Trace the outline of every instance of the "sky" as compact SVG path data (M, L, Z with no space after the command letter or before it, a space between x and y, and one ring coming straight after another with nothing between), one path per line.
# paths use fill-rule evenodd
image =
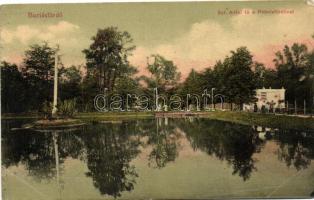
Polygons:
M204 68L213 66L216 61L223 59L233 50L241 46L246 46L254 56L254 60L263 63L268 67L273 67L274 52L282 49L285 44L291 45L295 42L306 43L310 48L314 48L314 39L310 36L314 35L314 6L309 6L302 0L285 1L223 2L188 2L156 3L109 3L75 4L23 5L5 5L0 7L0 60L19 64L23 62L24 51L28 49L30 45L47 41L51 46L60 45L62 57L62 61L66 67L73 65L84 65L85 59L82 50L88 48L91 43L91 37L96 35L97 29L115 25L121 31L128 31L134 39L133 43L136 47L129 59L130 63L139 69L139 74L147 73L145 69L148 55L159 54L174 62L185 78L192 68L201 72ZM40 12L62 13L61 17L41 18L34 18L28 17L28 13L38 13ZM270 11L275 9L286 11L290 13L280 14L258 13L258 10ZM238 11L232 15L230 11ZM222 14L225 10L227 14Z

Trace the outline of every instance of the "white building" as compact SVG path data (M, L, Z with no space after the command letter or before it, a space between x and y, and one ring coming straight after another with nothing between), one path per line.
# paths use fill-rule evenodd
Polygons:
M283 88L279 89L275 89L269 88L270 89L263 88L262 89L258 89L256 90L256 94L257 102L250 104L248 104L244 105L244 110L248 110L252 111L254 110L254 106L256 105L258 110L261 110L263 106L268 110L281 109L285 108L285 89Z

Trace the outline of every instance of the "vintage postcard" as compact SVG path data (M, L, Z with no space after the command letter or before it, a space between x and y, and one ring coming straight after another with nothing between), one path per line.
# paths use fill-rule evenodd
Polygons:
M151 2L0 5L1 124L1 183L2 199L8 200L67 199L183 199L314 198L314 1L298 0L280 1Z

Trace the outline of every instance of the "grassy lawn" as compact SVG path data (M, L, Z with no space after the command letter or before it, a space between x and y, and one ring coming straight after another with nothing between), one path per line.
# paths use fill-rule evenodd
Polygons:
M93 112L89 113L79 113L74 117L76 118L84 120L93 121L109 121L114 120L112 121L120 120L135 119L139 119L154 118L154 113L152 112L108 112L104 113L96 112Z
M291 129L314 129L314 118L304 118L293 116L289 116L269 114L251 113L244 112L218 111L213 112L208 112L202 117L213 119L225 121L238 123L248 125L258 125L268 127L280 128ZM107 121L116 120L139 119L154 118L154 112L119 112L121 113L113 112L109 112L107 113L79 113L75 118L90 120L102 120Z
M267 127L287 129L313 129L314 131L314 118L305 118L294 116L279 115L269 114L254 113L242 112L234 112L226 111L224 112L220 111L216 111L214 112L210 112L205 116L211 119L215 119L219 120L232 122L244 124L249 125L258 125Z
M226 121L248 125L258 125L268 127L290 129L314 129L314 118L305 118L293 116L278 115L270 114L251 113L243 112L219 111L213 112L206 112L206 114L201 116L204 118ZM124 120L141 119L145 119L154 118L154 112L108 112L104 113L94 112L89 113L77 113L75 118L84 121L117 121ZM36 119L40 117L35 114L26 114L12 115L2 114L2 119L28 119L32 118Z
M17 113L19 114L13 113L1 113L1 119L7 120L12 119L38 119L41 117L36 113Z

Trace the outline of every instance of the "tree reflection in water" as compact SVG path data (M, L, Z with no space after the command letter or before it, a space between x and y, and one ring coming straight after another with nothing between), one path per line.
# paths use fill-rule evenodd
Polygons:
M257 161L252 158L253 153L260 152L263 142L263 141L259 139L257 132L254 128L237 124L218 121L212 120L200 119L196 119L192 122L188 121L181 121L180 128L185 132L187 137L190 141L193 148L202 150L210 155L214 155L221 160L226 160L229 164L233 166L233 174L237 174L243 178L243 180L247 180L250 176L253 170L256 170L254 163Z
M8 121L2 121L2 165L6 168L15 165L23 164L31 176L39 180L49 180L57 176L56 169L60 169L61 174L65 159L69 157L86 162L88 170L86 176L91 177L94 185L101 193L117 197L123 192L133 190L138 176L135 166L131 164L132 160L137 157L141 149L149 150L148 161L150 167L159 168L165 167L170 162L174 162L179 153L180 145L180 137L186 137L194 149L203 151L222 160L226 160L233 169L233 173L241 176L245 182L256 168L253 154L260 152L267 140L276 140L279 148L277 152L278 159L286 163L288 167L293 166L299 170L307 168L314 156L314 131L280 130L271 130L266 133L266 140L260 139L258 129L254 127L206 119L195 119L191 120L185 119L152 119L146 120L130 121L115 123L95 124L86 126L77 130L64 130L59 133L26 131L12 132L9 128L17 126Z
M277 130L273 132L273 137L277 142L280 148L278 149L277 153L279 160L284 161L288 167L293 166L298 170L307 168L310 165L311 161L314 157L314 132L312 131L287 130L281 130L279 131Z
M89 171L86 175L93 178L94 187L98 188L101 193L111 195L115 197L120 196L122 191L130 191L134 189L135 180L138 175L133 165L130 165L130 161L137 156L138 152L139 140L135 137L129 137L134 135L135 127L135 123L122 123L120 124L107 124L104 126L89 126L84 132L82 136L86 150L86 160Z
M136 129L136 123L122 123L120 124L111 124L88 126L76 131L60 131L57 135L54 130L37 132L25 130L16 132L7 131L12 127L7 127L6 131L2 134L2 143L5 147L2 152L3 164L6 168L13 165L17 165L21 163L25 166L31 176L39 180L49 180L56 177L59 184L59 166L62 170L62 165L66 157L71 157L85 161L89 170L86 174L88 177L92 177L94 186L99 189L100 193L111 195L115 197L120 196L121 192L133 190L137 174L134 166L129 164L132 159L139 153L138 147L140 143L137 137L134 137Z
M6 135L2 134L2 141L5 148L2 149L2 162L5 167L8 167L12 165L16 165L16 166L20 163L24 164L30 175L36 178L36 180L49 180L56 175L55 164L54 148L53 144L52 135L47 133L41 134L32 133L23 131L23 133L11 133L10 135Z
M210 155L214 155L218 158L226 161L233 166L233 174L237 174L245 180L249 178L253 170L257 170L253 163L257 162L252 157L254 153L260 152L263 147L265 142L259 138L259 133L256 127L247 126L219 121L202 119L196 119L192 122L181 122L179 126L184 130L194 149L200 149L206 152ZM277 141L279 148L277 152L278 158L280 161L284 161L289 168L292 165L298 170L307 168L314 157L314 131L287 130L269 129L271 131L266 131L266 139L273 139Z
M174 161L178 155L178 146L180 145L178 140L180 136L176 130L176 125L174 124L166 118L157 118L154 120L148 120L141 124L141 135L148 137L147 145L151 145L152 149L148 157L148 166L155 168L162 168L166 166L170 162Z

